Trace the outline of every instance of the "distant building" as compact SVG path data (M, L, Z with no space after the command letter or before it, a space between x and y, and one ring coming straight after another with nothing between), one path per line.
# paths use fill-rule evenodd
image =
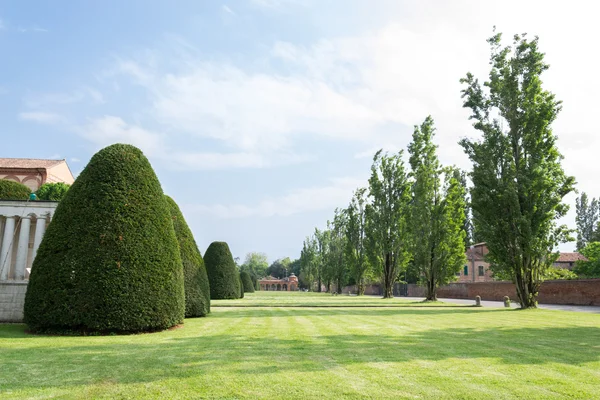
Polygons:
M558 258L553 264L554 267L572 270L575 265L576 261L588 261L588 259L580 253L576 252L565 252L560 254Z
M289 277L287 277L280 279L269 276L269 277L259 280L260 291L298 291L298 279L293 272Z
M457 274L458 282L484 282L493 281L492 271L490 269L490 264L485 261L485 257L488 253L488 249L485 243L478 243L471 246L466 252L467 261L465 264Z
M63 182L71 185L74 181L74 178L65 160L24 159L22 158L0 158L0 179L4 179L19 182L29 187L32 191L36 191L39 187L45 183L50 183Z

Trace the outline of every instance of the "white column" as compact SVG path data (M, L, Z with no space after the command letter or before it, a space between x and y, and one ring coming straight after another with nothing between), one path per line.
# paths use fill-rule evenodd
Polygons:
M7 216L4 231L0 253L0 280L7 280L10 267L11 266L12 242L14 234L15 222L15 216Z
M16 260L15 265L15 280L25 280L25 269L26 268L29 245L31 218L30 216L25 216L21 218L21 222L17 252Z
M36 224L36 228L35 232L33 249L32 258L32 263L34 259L35 261L36 254L41 242L45 232L46 226L46 216L38 216L37 219Z

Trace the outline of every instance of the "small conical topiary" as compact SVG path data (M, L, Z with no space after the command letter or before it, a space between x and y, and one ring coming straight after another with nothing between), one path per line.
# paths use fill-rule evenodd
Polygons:
M208 279L203 259L194 239L193 235L184 218L176 202L169 196L165 196L169 205L176 236L179 244L180 253L183 265L185 296L185 317L188 318L206 316L210 311L210 292Z
M244 286L242 280L241 275L238 275L239 282L240 298L244 298Z
M13 181L4 179L0 179L0 200L28 200L31 190L26 186L18 182Z
M185 306L182 262L168 205L160 184L148 160L139 149L129 145L115 144L96 153L60 202L39 248L32 269L25 300L24 319L32 331L55 331L134 332L166 329L183 322Z
M255 291L253 282L251 277L249 273L243 270L240 274L244 290L244 292L251 293Z
M208 277L209 278L210 294L210 299L235 299L240 298L240 280L238 271L228 245L224 242L212 242L205 253L204 259Z

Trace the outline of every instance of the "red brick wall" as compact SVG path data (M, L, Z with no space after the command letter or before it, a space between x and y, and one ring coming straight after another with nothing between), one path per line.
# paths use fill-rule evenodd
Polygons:
M543 304L600 305L600 279L589 279L585 280L565 280L547 281L541 284L538 301ZM438 298L450 298L473 299L478 295L484 300L501 301L504 296L509 296L513 302L517 300L516 290L514 284L510 282L493 281L495 282L469 282L453 283L438 289ZM424 288L414 284L408 285L408 297L424 297Z

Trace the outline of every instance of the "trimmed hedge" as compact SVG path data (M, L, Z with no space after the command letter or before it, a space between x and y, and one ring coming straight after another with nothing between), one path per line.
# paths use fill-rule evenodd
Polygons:
M168 205L159 182L148 160L138 148L124 144L116 144L103 149L94 155L60 203L39 248L32 270L25 299L24 320L34 332L54 331L59 332L133 332L162 330L183 322L185 307L182 262Z
M169 205L174 228L179 245L180 253L183 265L185 296L185 318L206 316L210 311L210 292L208 279L203 259L195 241L193 235L184 218L179 207L171 197L165 196Z
M238 275L239 285L240 294L240 298L244 298L244 286L242 280L241 275Z
M244 292L252 293L255 291L253 282L252 278L248 272L244 271L243 270L240 274L240 276L242 281Z
M70 187L70 185L62 182L56 183L45 183L36 191L36 195L39 200L56 201L60 201L63 199Z
M224 242L212 242L205 253L204 259L209 281L211 299L235 299L240 298L240 280L238 271L228 245Z
M31 193L31 191L28 187L21 183L9 180L4 179L0 179L0 200L28 200Z

